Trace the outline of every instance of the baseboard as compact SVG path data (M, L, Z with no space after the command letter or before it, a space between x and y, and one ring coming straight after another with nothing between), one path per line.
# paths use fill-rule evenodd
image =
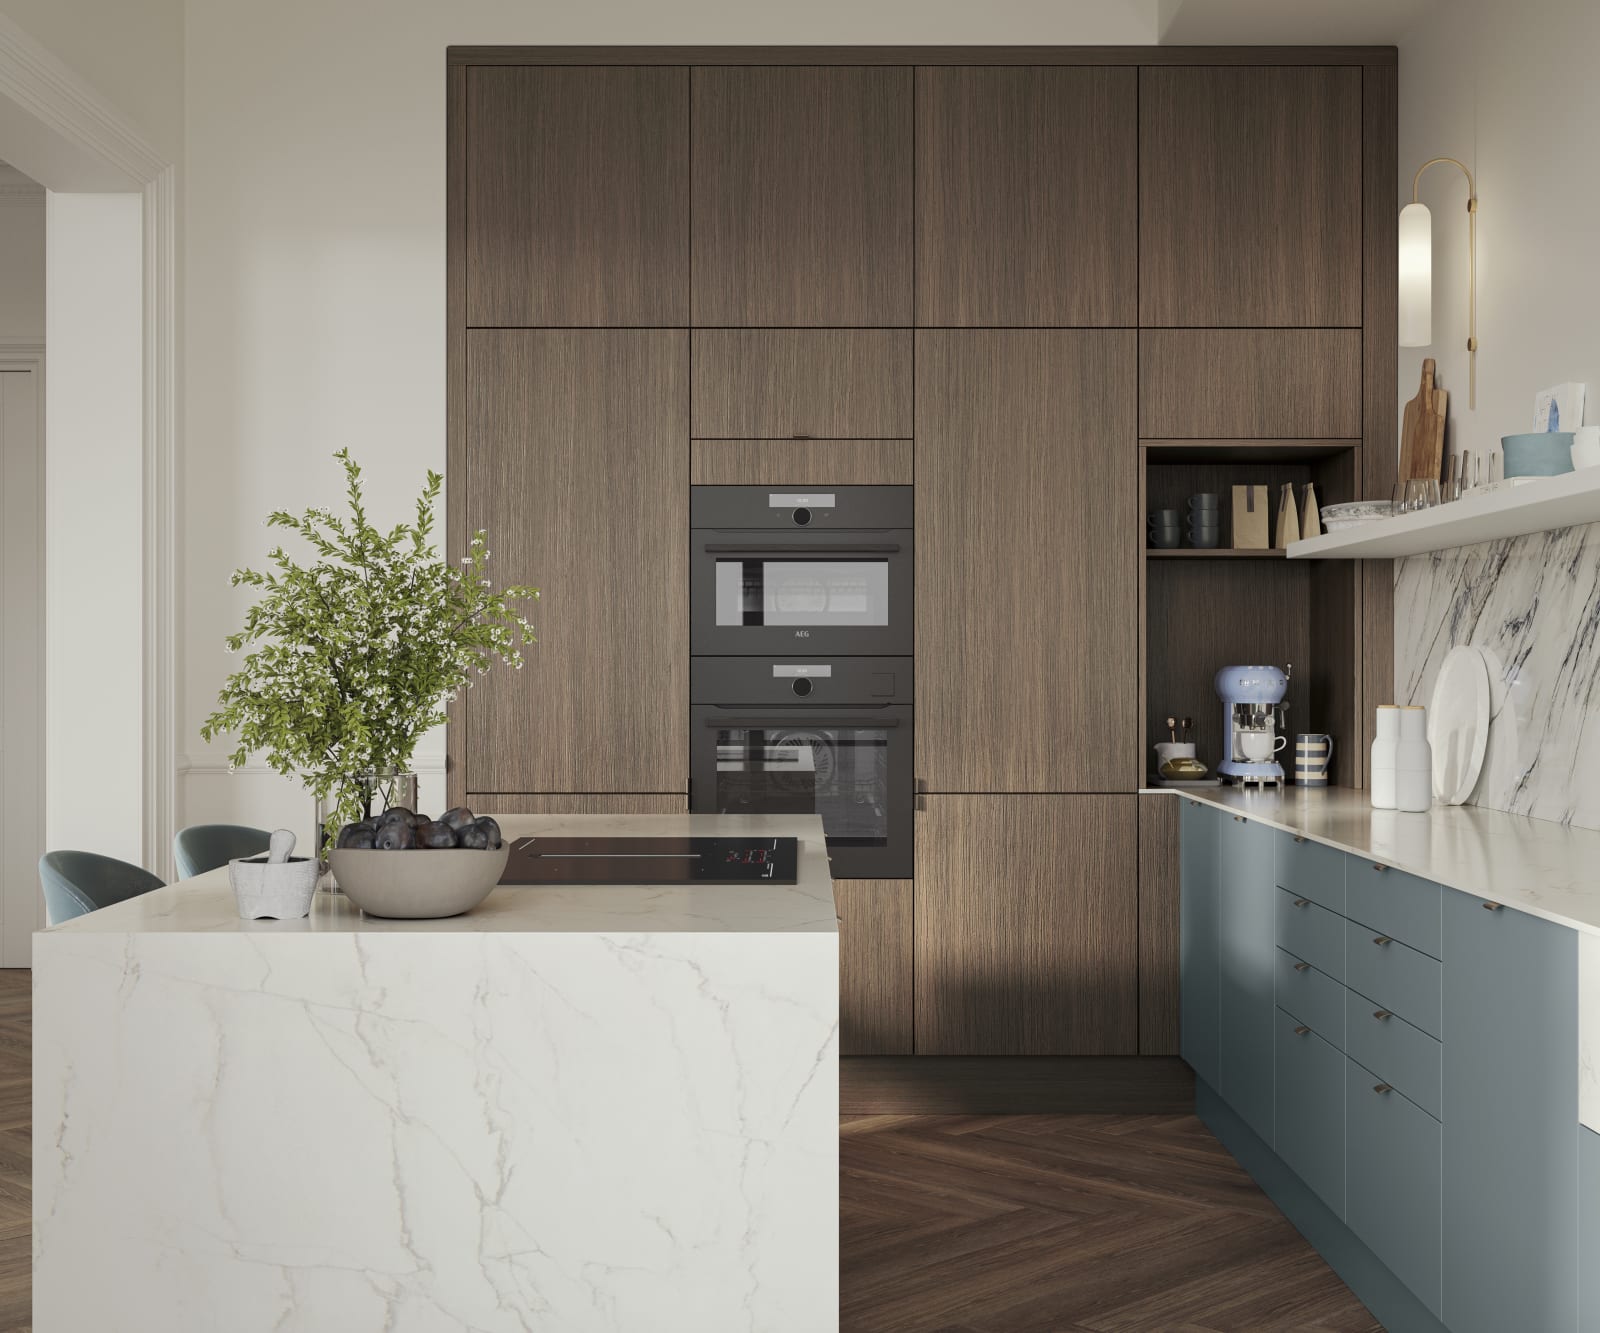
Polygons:
M1195 1080L1195 1108L1203 1122L1389 1333L1449 1333L1444 1325L1206 1083Z
M1177 1057L1101 1056L1069 1057L857 1056L840 1059L841 1110L843 1114L1021 1114L1076 1113L1183 1114L1194 1110L1194 1077L1188 1066Z

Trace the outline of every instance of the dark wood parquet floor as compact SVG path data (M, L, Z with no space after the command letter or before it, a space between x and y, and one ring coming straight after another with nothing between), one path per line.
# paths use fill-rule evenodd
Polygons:
M1315 1330L1321 1333L1381 1333L1381 1328L1193 1116L853 1116L842 1122L842 1329L849 1333L1251 1333L1260 1330ZM31 995L29 972L0 969L0 1331L13 1333L30 1325L30 1233Z
M1194 1115L1038 1115L1030 1116L847 1116L842 1125L842 1328L850 1333L1250 1333L1259 1330L1316 1330L1322 1333L1383 1333L1371 1316Z

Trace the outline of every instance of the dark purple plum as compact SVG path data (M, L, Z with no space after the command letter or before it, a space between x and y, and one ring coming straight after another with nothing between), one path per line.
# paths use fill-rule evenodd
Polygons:
M412 823L414 819L414 812L404 807L388 807L378 819L379 826L397 823Z
M416 829L417 842L420 847L430 849L448 849L457 847L457 832L442 822L431 821Z
M453 829L458 830L474 821L474 814L467 807L456 807L447 811L440 817L440 821Z
M488 849L494 850L502 847L502 836L500 828L496 820L488 816L478 817L473 826L483 831L486 836Z
M416 831L409 822L396 821L385 824L376 835L375 846L377 850L400 850L411 849L417 846Z
M372 849L375 844L375 831L358 822L344 826L340 831L336 840L336 847L342 849Z
M489 839L487 831L481 827L481 823L475 822L465 826L458 831L458 845L463 849L484 850L488 849Z

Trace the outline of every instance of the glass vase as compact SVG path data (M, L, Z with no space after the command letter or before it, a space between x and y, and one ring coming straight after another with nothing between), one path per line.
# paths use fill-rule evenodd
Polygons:
M346 776L335 780L326 796L317 798L314 827L319 859L319 891L338 892L338 887L329 865L328 854L333 839L346 819L339 810L353 790L359 803L359 818L369 818L395 806L416 811L418 796L418 779L416 773L387 770Z

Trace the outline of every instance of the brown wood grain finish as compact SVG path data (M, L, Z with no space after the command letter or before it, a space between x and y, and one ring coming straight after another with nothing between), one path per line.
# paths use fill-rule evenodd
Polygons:
M834 891L839 919L840 1054L845 1056L910 1055L913 1049L913 892L911 880L835 880Z
M1363 608L1359 562L1344 561L1310 562L1308 616L1307 709L1301 716L1290 715L1290 733L1326 733L1335 739L1330 781L1345 786L1361 786L1365 756L1357 704L1363 654ZM1292 775L1292 735L1283 768Z
M1140 334L1139 432L1142 437L1203 438L1349 438L1362 436L1362 331L1353 329L1147 329Z
M911 69L887 67L784 67L766 65L695 68L692 73L692 321L697 326L891 326L911 324L913 247L913 82Z
M1137 797L1130 795L925 796L917 817L915 867L915 1045L918 1055L1108 1055L1137 1053L1138 1015Z
M632 793L610 794L580 793L466 793L464 804L478 814L506 815L513 814L568 815L669 815L687 813L687 793Z
M1139 959L1139 1054L1147 1056L1173 1056L1179 1053L1180 938L1179 801L1170 795L1140 795L1138 799Z
M465 530L487 528L493 536L493 573L499 583L534 583L543 593L529 613L540 641L526 651L522 670L492 670L465 697L460 751L465 791L657 793L683 788L687 774L687 516L688 332L647 330L473 330L468 336Z
M1047 67L922 68L917 71L917 324L937 326L1115 326L1135 323L1137 284L1137 73L1132 69Z
M1137 1056L1008 1056L848 1057L840 1062L840 1113L847 1115L1017 1115L1055 1113L1087 1115L1188 1113L1194 1108L1194 1074L1181 1059Z
M1143 522L1138 510L1138 452L1134 427L1134 334L1130 331L936 330L918 332L916 463L917 766L931 792L1131 791L1138 785L1137 624L1138 581Z
M693 485L779 485L809 488L852 485L910 485L913 479L913 449L912 440L779 440L696 440L691 443L690 478Z
M809 437L843 439L905 439L913 434L913 334L909 331L854 329L697 329L693 334L693 435L697 438L740 439Z
M1359 326L1362 321L1362 71L1358 68L1251 68L1193 67L1144 69L1140 87L1140 323L1149 326Z
M466 415L466 168L468 139L467 106L468 69L452 65L447 72L446 126L447 146L446 250L446 476L452 479L465 476L467 464ZM465 777L460 751L463 711L459 701L447 704L446 748L446 802L453 807L463 800ZM471 535L465 532L465 486L447 485L445 500L445 548L448 559L457 560L465 551Z
M466 319L483 326L686 326L689 308L689 238L688 69L614 66L575 69L498 67L469 70L466 187Z

